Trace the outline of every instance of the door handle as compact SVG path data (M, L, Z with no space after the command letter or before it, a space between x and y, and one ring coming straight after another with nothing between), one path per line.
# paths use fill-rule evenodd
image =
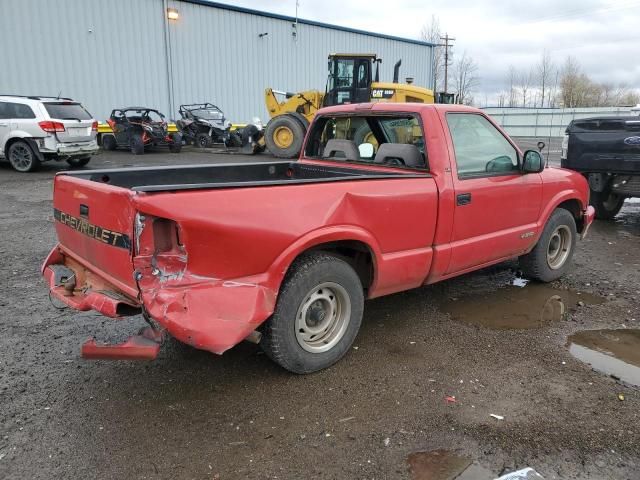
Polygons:
M462 194L457 194L456 199L457 205L461 206L466 205L471 203L471 193L460 193Z

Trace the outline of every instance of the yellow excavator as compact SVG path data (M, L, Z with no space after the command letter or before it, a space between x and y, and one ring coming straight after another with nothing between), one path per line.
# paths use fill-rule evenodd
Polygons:
M293 158L299 155L308 126L319 109L328 106L352 103L379 102L395 102L434 103L434 91L411 84L413 79L407 78L405 83L399 83L400 60L395 64L393 82L379 82L379 67L382 60L374 54L331 54L328 58L328 67L329 73L325 93L315 90L292 93L275 90L268 87L265 91L265 103L271 118L266 127L264 139L267 147L272 154L281 158ZM443 103L452 103L453 99L444 94L439 94ZM372 82L372 71L375 65L375 78Z

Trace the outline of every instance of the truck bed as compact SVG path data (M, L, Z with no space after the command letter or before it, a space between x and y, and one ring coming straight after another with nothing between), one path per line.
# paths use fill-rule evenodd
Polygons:
M330 166L300 163L296 161L274 161L276 162L241 163L177 166L150 167L96 170L77 172L65 172L60 174L128 189L140 192L172 191L198 189L233 188L326 182L346 180L403 178L426 177L426 173L371 170L336 166Z
M562 159L561 163L562 167L585 173L599 172L613 174L623 174L636 175L640 174L640 119L636 117L604 117L575 120L568 126L566 132L569 136L567 158Z

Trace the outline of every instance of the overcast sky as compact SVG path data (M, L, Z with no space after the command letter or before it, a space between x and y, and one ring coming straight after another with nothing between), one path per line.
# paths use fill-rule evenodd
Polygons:
M555 62L561 65L568 54L577 59L586 73L597 82L624 83L633 88L640 88L640 1L620 0L540 0L520 1L498 0L396 0L389 2L377 2L370 0L299 0L299 16L302 18L410 38L419 38L422 26L429 23L433 14L439 18L442 29L456 38L455 51L459 53L466 50L478 64L481 82L476 99L483 104L485 93L491 98L499 91L505 89L507 68L511 64L520 69L526 69L538 62L543 50L548 49ZM233 4L255 9L294 16L296 0L235 0Z

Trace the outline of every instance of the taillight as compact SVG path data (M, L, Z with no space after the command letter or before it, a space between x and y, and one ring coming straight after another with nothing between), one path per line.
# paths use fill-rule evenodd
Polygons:
M98 122L96 121L95 120L92 124L92 131L97 132L98 130Z
M64 132L65 131L65 127L64 126L61 122L49 121L41 121L43 122L39 122L39 125L42 130L48 133Z
M111 119L108 119L107 122L111 129L114 130L115 128L115 121Z

